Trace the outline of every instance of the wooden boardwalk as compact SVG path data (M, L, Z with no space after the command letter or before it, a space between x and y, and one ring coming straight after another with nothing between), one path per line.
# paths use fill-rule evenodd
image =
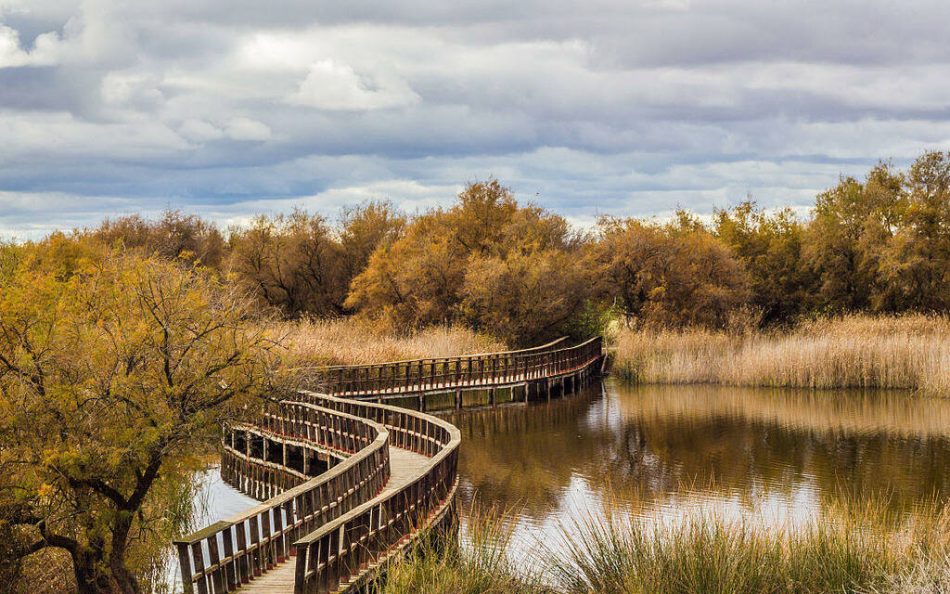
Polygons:
M395 492L409 484L413 478L417 477L427 464L429 459L424 456L401 448L391 448L390 453L390 461L392 473L386 486L380 494L380 498ZM291 558L241 588L239 592L253 594L271 594L294 591L295 569L295 564Z
M460 433L456 426L425 413L427 395L454 391L460 408L463 391L488 390L491 405L497 388L524 386L524 397L576 390L600 369L603 348L599 337L570 348L561 339L534 349L450 358L405 361L369 366L317 369L321 393L301 391L293 398L268 405L258 422L226 427L222 455L222 478L232 486L262 501L259 506L176 541L185 594L220 594L226 592L320 594L351 591L373 577L379 567L407 548L421 531L456 522L454 513ZM410 394L418 397L418 411L386 404L382 401Z

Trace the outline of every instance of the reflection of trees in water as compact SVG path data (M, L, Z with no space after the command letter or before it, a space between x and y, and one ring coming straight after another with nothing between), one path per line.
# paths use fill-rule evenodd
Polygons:
M541 517L558 504L563 490L569 483L576 470L583 467L609 448L610 432L590 432L581 421L590 408L600 399L600 387L596 386L585 393L560 399L548 404L502 407L458 414L447 418L461 428L463 444L460 454L460 471L463 483L463 497L470 498L474 489L483 504L497 504L502 507L525 506L525 513Z
M540 518L558 506L563 491L578 473L596 490L608 490L627 502L662 500L685 491L750 499L753 493L773 493L789 497L802 486L813 487L824 504L887 494L894 510L904 510L950 492L950 440L939 430L942 420L950 418L950 401L916 401L908 395L872 395L775 391L711 387L657 386L635 387L612 385L608 400L591 394L525 408L506 408L463 414L455 418L463 432L461 471L468 489L479 490L481 500L505 506L524 505L524 512ZM950 434L950 420L942 428Z
M812 484L823 503L840 500L844 496L861 499L886 494L898 510L950 493L950 422L943 425L944 434L938 433L935 420L950 419L950 402L916 399L906 394L870 394L737 389L717 387L613 386L613 393L624 425L637 425L646 438L648 450L659 460L655 470L661 477L693 482L697 488L722 494L748 491L752 480L764 491L788 495L801 484ZM612 474L613 468L604 468L603 474Z

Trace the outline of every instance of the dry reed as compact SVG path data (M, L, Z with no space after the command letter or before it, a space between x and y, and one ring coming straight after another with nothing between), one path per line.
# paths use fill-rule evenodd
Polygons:
M817 388L868 388L911 389L938 395L950 394L950 318L942 316L908 315L897 317L877 317L853 315L806 322L788 331L734 334L701 330L619 330L614 338L615 369L625 378L646 383L717 383L730 385Z
M372 326L354 319L339 319L335 320L306 320L294 322L279 322L271 326L272 336L282 338L286 348L283 357L284 364L290 366L366 364L420 358L454 356L464 354L506 350L506 345L495 340L462 327L435 326L405 336L399 336L375 330Z

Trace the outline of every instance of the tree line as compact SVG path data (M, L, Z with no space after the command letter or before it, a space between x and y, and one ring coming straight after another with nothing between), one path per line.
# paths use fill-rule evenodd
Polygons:
M254 295L258 303L289 317L358 315L398 332L438 323L461 323L521 346L561 334L591 334L606 317L619 317L631 324L725 328L738 324L764 326L792 323L801 317L856 312L946 312L950 304L950 153L927 152L904 172L881 162L862 179L842 177L836 186L818 194L810 217L800 218L790 209L767 211L749 199L729 208L716 210L708 221L682 209L670 220L603 217L592 231L573 230L564 218L531 204L521 204L497 179L467 185L453 206L409 216L383 201L345 209L337 223L303 211L255 218L247 227L231 229L226 235L202 219L172 211L156 222L127 216L78 233L77 237L139 249L173 259L188 259L213 268Z
M812 216L801 220L788 209L771 213L748 201L716 212L708 222L684 210L668 221L604 217L593 231L574 230L563 217L530 204L521 204L497 179L467 185L454 205L409 217L384 201L347 209L336 222L303 211L255 218L249 225L224 232L198 217L170 211L156 221L131 216L108 220L93 228L54 234L38 242L0 244L0 582L13 584L23 557L51 547L68 553L80 592L138 592L148 590L161 575L162 547L188 524L189 477L204 464L197 452L215 440L221 422L256 409L251 399L273 393L279 354L265 329L271 316L358 316L397 332L437 323L465 324L519 346L566 334L582 337L600 331L605 320L621 318L629 324L723 328L789 324L800 317L843 312L946 312L950 306L950 153L926 153L904 172L880 163L862 179L846 178L817 197Z

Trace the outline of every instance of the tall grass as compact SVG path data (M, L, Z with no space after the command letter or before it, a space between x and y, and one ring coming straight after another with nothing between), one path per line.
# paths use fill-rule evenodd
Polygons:
M909 519L887 513L885 500L859 507L830 507L808 525L789 528L765 526L755 520L729 521L708 513L687 516L668 523L621 514L619 506L562 529L561 543L539 543L535 552L541 573L528 573L505 553L510 533L506 518L473 517L476 535L462 544L452 543L440 548L424 545L394 566L375 590L382 594L519 593L602 594L800 594L848 593L861 594L945 593L950 582L950 515L936 504Z
M908 315L897 317L877 317L853 315L805 322L788 331L731 333L700 330L619 330L614 340L615 371L628 379L648 383L718 383L732 385L816 388L868 388L913 389L932 394L950 394L950 318L942 316Z
M447 538L439 539L435 534L424 535L407 556L390 566L386 575L371 587L370 591L379 594L544 594L553 590L543 585L538 574L523 570L514 563L508 554L511 533L509 518L492 510L481 512L476 508L469 516L464 539Z
M354 319L338 319L334 320L310 320L278 322L270 326L273 337L281 337L286 347L283 357L286 366L313 365L335 365L366 364L417 358L457 356L463 354L505 350L506 346L500 342L462 327L454 326L436 326L402 336L378 331L371 326Z
M719 593L751 594L891 591L890 587L915 572L931 551L946 555L947 541L930 527L919 530L910 525L894 532L886 512L876 506L870 506L858 513L827 513L807 526L790 529L767 527L753 521L727 521L712 515L692 515L679 523L663 525L610 515L606 520L588 521L565 532L568 549L553 561L553 575L565 593L635 594L680 594ZM938 521L946 528L946 518Z

